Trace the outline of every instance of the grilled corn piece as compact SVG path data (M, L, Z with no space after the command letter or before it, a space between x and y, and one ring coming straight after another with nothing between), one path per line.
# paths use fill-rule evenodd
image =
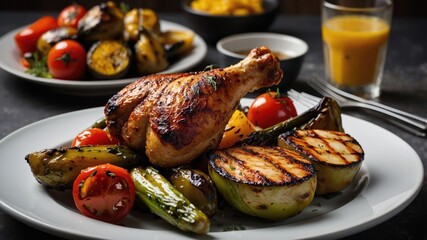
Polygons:
M313 165L306 159L298 154L297 152L278 147L243 146L224 149L215 151L210 155L208 168L209 174L220 192L226 201L235 208L246 214L270 220L281 220L298 214L307 206L311 203L315 193L316 183L316 178Z
M39 151L27 154L25 158L29 165L33 174L37 181L48 188L63 189L67 189L72 188L73 182L80 173L82 169L106 163L108 163L123 167L131 167L140 164L143 158L126 147L118 145L105 145L103 146L63 147Z
M324 195L337 193L345 188L351 183L361 167L364 156L364 152L361 146L354 138L347 134L342 132L322 130L296 130L279 136L278 144L279 146L295 150L309 159L313 164L315 168L317 177L317 182L316 195Z

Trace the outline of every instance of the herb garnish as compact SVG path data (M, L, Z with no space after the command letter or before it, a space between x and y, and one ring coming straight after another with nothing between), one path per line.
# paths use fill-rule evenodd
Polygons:
M205 75L205 77L209 84L211 84L215 91L217 90L217 85L216 78L215 76Z
M33 75L37 77L47 78L51 78L53 77L51 73L49 71L47 65L47 56L40 58L39 57L37 52L36 51L33 55L31 60L33 61L31 65L25 72L29 74Z
M212 65L207 65L204 69L203 71L207 71L212 70L216 68L217 68L219 67L214 64L210 64Z

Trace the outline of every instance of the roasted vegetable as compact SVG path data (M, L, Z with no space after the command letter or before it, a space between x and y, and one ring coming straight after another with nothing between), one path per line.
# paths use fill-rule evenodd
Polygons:
M117 40L104 40L96 43L91 47L87 55L87 65L92 76L97 79L116 79L125 76L130 68L131 62L131 52L129 48L122 42Z
M168 30L161 33L159 38L166 51L166 56L167 54L168 59L172 59L176 57L184 55L190 52L193 48L193 44L195 35L193 31L187 30Z
M152 212L173 225L184 231L189 231L201 234L206 234L209 230L210 224L210 220L202 211L197 208L177 190L155 169L151 167L144 168L140 167L131 170L131 177L135 183L136 193L137 196Z
M160 27L160 22L156 12L150 9L140 8L135 8L126 13L124 17L124 41L132 41L136 42L139 39L140 29L144 28L145 29L156 35L160 35L161 32Z
M199 209L205 213L209 217L213 217L217 209L217 195L215 186L212 181L210 177L206 174L198 170L194 169L188 169L180 168L175 170L169 179L172 185L180 192L192 203Z
M112 1L108 1L108 2L97 5L88 10L84 17L80 19L78 26L78 36L84 40L88 42L93 42L110 39L121 38L124 26L123 20L124 14Z
M81 171L82 169L106 163L108 163L123 167L132 167L140 164L144 157L135 153L131 150L124 146L116 145L105 145L103 146L68 147L63 147L39 151L27 154L25 158L29 165L33 174L37 181L48 188L63 189L68 189L72 187L74 181Z
M278 145L290 149L297 151L311 161L315 168L317 177L317 182L316 195L324 195L337 193L345 188L351 183L361 167L364 156L364 151L358 142L348 134L341 132L322 130L296 130L280 135Z
M44 56L46 56L51 48L57 43L63 40L68 39L76 39L77 35L77 31L75 28L69 27L60 27L48 31L46 32L38 39L37 44L37 50Z
M142 29L140 33L139 38L137 42L134 47L135 49L135 55L138 73L145 75L148 74L156 73L166 69L169 64L163 47L159 40L155 35L144 29Z
M230 147L234 145L238 141L243 139L256 130L254 125L250 122L246 116L243 111L237 110L235 110L233 114L229 120L225 128L222 139L218 147L219 149Z
M41 35L47 31L58 27L56 18L52 16L47 16L47 15L40 18L28 26L18 32L14 37L15 43L21 55L30 52L35 52L37 49L37 42Z
M254 145L258 146L269 145L277 145L277 137L281 134L294 129L314 129L333 130L343 132L345 131L342 126L341 111L340 107L334 99L325 96L319 103L318 105L293 118L292 118L268 128L251 133L244 139L236 143L236 146L245 145Z
M209 158L209 174L223 197L231 205L242 212L250 215L270 220L281 220L299 214L304 208L310 204L314 196L316 185L316 178L313 165L306 159L296 152L278 147L241 146L220 150L216 150Z

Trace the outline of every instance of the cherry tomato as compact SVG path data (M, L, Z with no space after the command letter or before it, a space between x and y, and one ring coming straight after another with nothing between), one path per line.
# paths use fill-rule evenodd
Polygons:
M119 140L116 138L112 136L106 131L102 129L98 128L90 128L92 129L88 129L81 132L73 139L72 144L73 147L76 146L99 145L110 145L119 144Z
M72 40L64 40L55 44L50 50L48 54L47 62L48 68L54 78L70 80L77 80L82 78L85 72L86 64L86 52L84 48L81 44L76 41Z
M267 128L297 115L297 112L292 100L286 96L282 96L276 92L267 92L257 97L251 105L248 112L248 119L256 126L263 128Z
M127 170L117 166L109 164L103 164L94 167L90 167L83 170L81 172L74 182L72 193L75 205L80 212L85 216L106 222L113 223L118 223L128 215L132 208L135 200L135 186Z
M17 46L22 55L28 52L35 52L37 49L37 42L40 36L47 31L58 27L57 23L56 18L50 16L43 16L30 25L25 28L16 34L14 38Z
M77 29L79 20L86 14L87 10L82 6L78 4L73 4L66 7L62 10L58 16L57 22L58 26L67 26L72 27Z

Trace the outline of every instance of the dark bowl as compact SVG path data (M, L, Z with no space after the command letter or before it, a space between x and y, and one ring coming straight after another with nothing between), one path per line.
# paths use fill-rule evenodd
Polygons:
M189 22L190 27L198 34L202 36L207 41L216 41L221 38L230 35L238 33L248 32L267 31L276 18L278 9L279 1L277 0L264 0L263 2L264 12L260 14L252 14L245 16L213 15L192 9L190 4L193 0L182 0L182 7Z
M302 67L305 56L309 48L306 42L298 38L292 36L275 33L253 32L255 33L246 33L238 34L226 37L217 42L216 48L219 53L220 67L227 67L237 63L246 57L249 50L262 46L266 46L279 57L281 68L283 72L283 80L276 86L270 88L278 87L282 90L289 90L297 78Z

